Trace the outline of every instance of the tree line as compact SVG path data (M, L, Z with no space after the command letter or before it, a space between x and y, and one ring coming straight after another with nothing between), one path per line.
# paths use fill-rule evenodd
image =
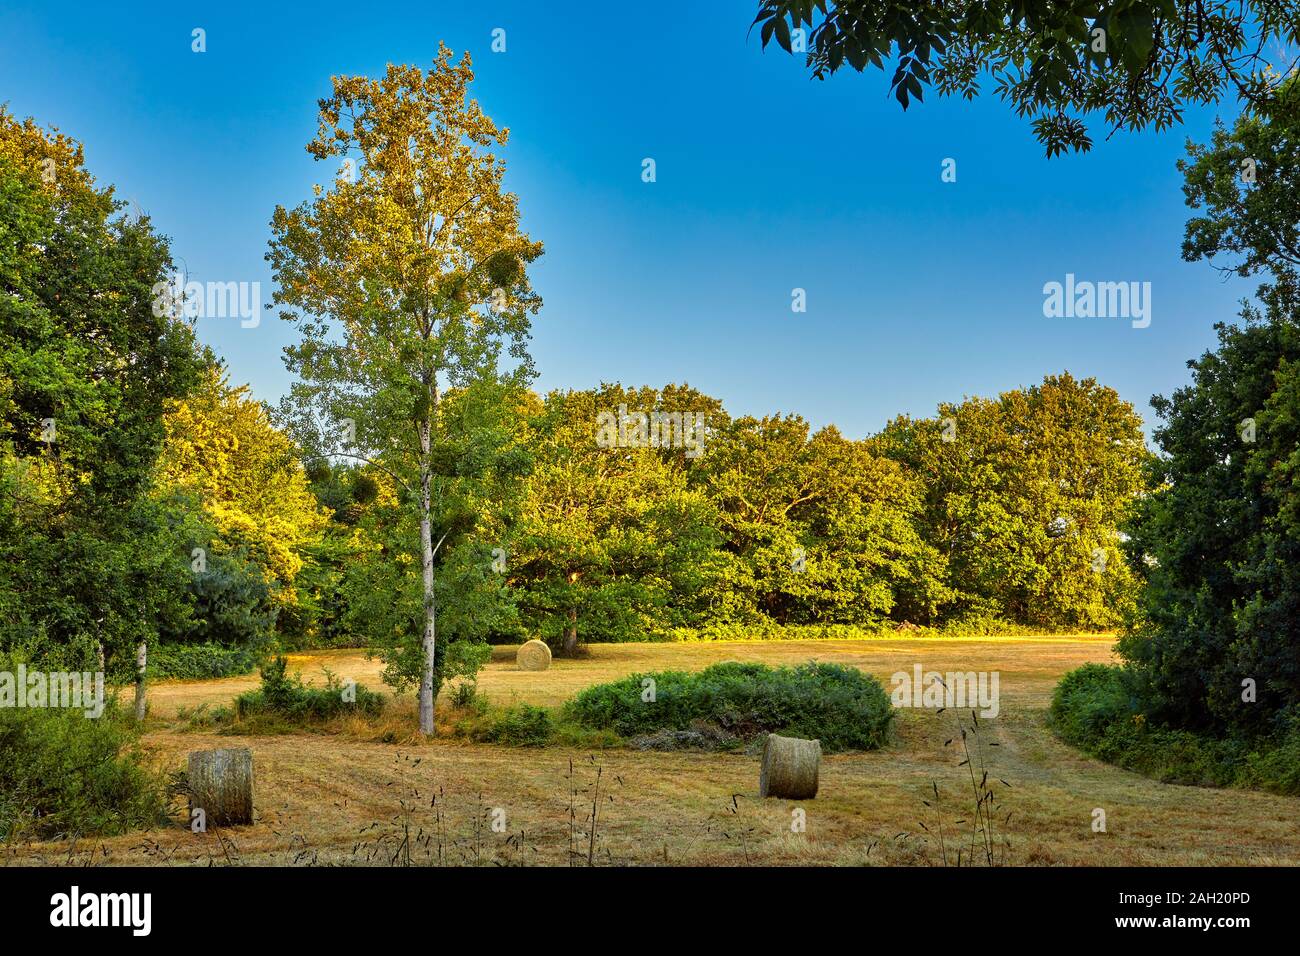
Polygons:
M429 605L442 609L434 680L472 670L483 643L539 636L572 654L580 642L642 640L710 629L754 633L785 625L1114 628L1134 602L1135 580L1118 554L1121 526L1139 498L1145 453L1138 415L1113 390L1063 374L1001 396L942 405L933 419L898 418L873 437L851 441L831 425L815 431L798 414L732 417L721 401L686 385L533 392L526 365L498 374L498 343L525 329L521 314L538 303L520 268L499 258L503 229L524 258L538 250L512 231L512 201L484 238L489 273L474 296L488 299L512 278L515 306L495 302L496 334L465 304L471 264L449 269L451 291L417 302L407 330L366 298L350 305L363 332L339 346L311 327L288 359L304 375L277 408L256 402L182 320L154 309L150 290L172 268L167 242L92 179L74 140L2 114L6 298L1 302L0 599L6 643L105 660L120 673L132 673L142 646L208 643L233 647L365 645L384 653L394 680L418 683L426 676L423 636ZM273 228L298 250L272 246L284 301L316 302L293 270L320 238L303 237L334 213L328 203L277 214ZM466 78L447 65L405 77L421 96L462 95ZM391 254L390 242L339 254L340 283ZM664 443L628 439L656 412L670 425ZM379 388L360 398L348 379L381 375ZM480 193L497 183L496 164L484 161ZM697 446L687 447L683 418L700 424ZM372 207L391 210L390 195L373 186ZM322 198L355 212L360 199ZM600 440L613 421L625 440Z

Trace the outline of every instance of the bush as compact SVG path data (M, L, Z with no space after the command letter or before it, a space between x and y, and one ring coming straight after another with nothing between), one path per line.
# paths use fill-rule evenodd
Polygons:
M897 639L901 636L933 637L956 636L1034 636L1056 633L1078 633L1077 628L1018 625L996 617L971 615L937 626L920 626L889 620L873 624L777 624L770 621L761 621L754 623L716 622L698 626L669 628L661 634L645 634L637 640L682 643L696 643L746 641L829 641Z
M360 685L354 685L355 700L346 700L344 684L332 672L326 671L326 684L323 688L305 685L298 674L287 675L287 660L282 656L277 656L261 667L262 684L259 689L247 692L236 698L234 714L239 719L267 715L279 717L291 722L316 722L346 715L377 716L384 708L384 695L371 691Z
M1050 710L1051 725L1062 739L1094 757L1165 782L1214 786L1255 787L1285 794L1300 794L1300 720L1292 722L1286 732L1268 737L1231 736L1220 738L1155 724L1142 702L1137 671L1130 668L1089 664L1066 674L1057 686Z
M479 693L476 681L462 680L456 686L452 694L452 706L458 709L468 709L475 708L480 702L486 700Z
M472 738L484 742L499 743L514 746L542 746L549 742L555 730L550 712L544 708L527 704L518 704L493 713L488 720L471 731Z
M135 748L136 732L131 722L119 712L110 694L99 717L87 717L82 710L58 707L24 708L0 707L0 841L29 837L53 839L77 835L114 835L160 822L165 816L162 781L140 764ZM0 671L16 672L18 657L0 655Z
M618 681L585 689L566 706L566 715L583 727L611 729L625 738L665 730L687 730L706 723L743 739L771 732L821 740L824 750L875 749L887 742L894 714L889 698L877 680L852 667L813 662L795 667L772 668L758 663L725 662L693 674L671 671L645 675L635 674ZM649 678L654 681L654 701L643 700Z
M1287 730L1278 738L1276 746L1259 752L1253 752L1247 755L1245 768L1242 774L1243 781L1249 785L1285 794L1300 795L1300 718L1293 718Z
M217 644L205 643L201 644L170 644L149 648L148 675L150 679L169 679L200 680L245 675L257 668L260 657L259 653L251 648L239 646L229 647Z
M1068 741L1080 746L1099 740L1109 726L1118 721L1133 717L1137 712L1137 702L1131 690L1132 676L1130 672L1118 667L1090 663L1066 674L1056 686L1050 713L1059 734Z

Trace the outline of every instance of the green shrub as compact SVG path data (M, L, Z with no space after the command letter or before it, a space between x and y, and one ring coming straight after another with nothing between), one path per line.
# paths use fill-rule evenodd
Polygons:
M169 679L200 680L244 675L250 673L257 668L260 656L256 650L242 646L225 646L217 644L205 643L201 644L166 644L150 648L148 659L148 676L152 679Z
M1247 784L1285 794L1300 795L1300 718L1292 718L1289 727L1278 738L1275 746L1262 751L1248 754L1242 777Z
M102 714L92 719L79 709L56 707L0 707L0 841L29 837L51 839L77 835L113 835L159 823L165 816L162 781L142 765L135 750L136 732L132 722L119 711L110 693ZM0 671L16 672L18 657L0 655Z
M1051 707L1051 714L1059 734L1068 741L1080 746L1100 738L1106 728L1117 721L1132 717L1137 711L1137 702L1131 688L1131 673L1122 668L1090 663L1067 673L1056 686Z
M1051 726L1062 739L1096 758L1168 783L1214 786L1255 787L1285 794L1300 794L1300 721L1294 721L1285 732L1272 736L1251 738L1239 736L1220 738L1160 725L1151 720L1140 696L1138 674L1132 668L1090 664L1067 673L1057 685L1050 710Z
M624 738L664 730L685 730L698 722L714 725L735 736L749 738L770 732L820 739L825 750L876 749L887 741L894 716L889 697L876 679L852 667L813 662L795 667L772 668L758 663L725 662L694 674L672 671L643 675L635 674L618 681L585 689L566 706L566 715L582 727L611 729ZM653 679L654 701L648 700L647 679Z
M477 682L470 680L461 680L455 687L451 696L452 706L458 709L476 709L486 702L486 698L479 693Z
M491 713L485 722L475 727L471 734L474 739L485 742L498 743L514 746L542 746L549 742L554 731L554 727L550 712L544 708L527 704L519 704Z
M325 687L306 686L298 674L287 674L287 660L282 656L277 656L261 667L262 684L260 688L240 695L235 701L234 716L240 719L261 716L275 716L290 722L316 722L350 714L376 716L383 710L384 696L359 685L353 686L355 700L347 700L345 684L327 669Z
M741 641L797 641L897 639L901 636L933 637L954 636L1033 636L1057 633L1078 633L1078 628L1018 625L992 616L969 615L941 625L924 627L888 621L871 624L779 624L769 621L742 624L733 622L713 622L699 626L683 626L670 628L659 634L645 634L635 639L650 642L697 643Z

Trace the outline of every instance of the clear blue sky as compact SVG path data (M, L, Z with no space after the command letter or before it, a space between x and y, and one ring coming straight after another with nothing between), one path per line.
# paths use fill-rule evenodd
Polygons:
M1189 111L1185 125L1161 136L1095 133L1092 153L1046 161L1025 124L997 99L934 100L902 112L879 71L811 82L800 62L747 36L755 0L700 3L687 21L642 4L426 3L209 4L108 7L27 3L31 11L0 11L0 100L84 141L90 169L154 217L193 279L260 282L269 301L271 276L263 259L273 206L296 204L330 176L304 152L332 73L382 74L387 61L429 64L440 39L475 58L475 94L489 115L510 129L507 185L519 194L526 228L547 246L533 278L545 301L532 341L542 388L687 382L722 399L733 414L792 411L860 438L897 413L932 414L937 402L1027 385L1061 369L1111 385L1150 421L1149 397L1186 382L1186 361L1213 343L1212 322L1233 318L1255 284L1179 258L1185 208L1175 165L1186 138L1207 139L1214 114ZM293 329L267 312L259 328L243 329L235 319L200 321L200 334L260 398L274 402L288 387L280 353ZM1042 288L1068 274L1089 280L1151 282L1152 325L1138 330L1122 319L1044 318ZM642 158L656 159L658 182L641 182ZM507 52L490 53L493 28L506 29ZM206 29L207 53L190 52L194 27ZM807 313L790 311L795 286L807 291ZM956 159L957 183L941 182L941 163Z

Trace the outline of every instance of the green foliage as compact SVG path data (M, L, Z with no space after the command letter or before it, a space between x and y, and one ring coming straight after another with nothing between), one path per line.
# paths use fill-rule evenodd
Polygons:
M369 646L386 662L385 681L398 688L420 683L425 662L422 643L425 615L420 528L412 521L411 500L391 478L375 468L320 463L311 471L312 486L322 504L333 511L336 519L319 546L307 549L309 564L297 579L298 606L285 609L291 620L290 646ZM514 431L519 426L512 407L522 394L512 386L481 381L443 395L443 442L457 447L448 453L464 474L446 476L435 504L438 522L448 536L434 555L434 597L437 609L434 694L446 680L461 676L472 677L489 652L486 638L522 639L514 604L505 590L505 577L493 570L492 544L504 540L501 524L510 513L507 503L521 458ZM286 406L287 420L297 429L295 414Z
M299 674L287 674L287 660L282 656L277 656L261 667L262 684L258 689L241 694L235 701L234 716L241 720L266 716L280 718L290 724L318 722L353 714L374 717L383 711L384 697L357 684L350 688L355 696L355 700L347 700L349 687L335 675L327 672L325 687L317 687L304 684Z
M161 781L143 765L135 750L136 731L131 721L119 711L110 695L100 716L88 717L81 709L49 707L37 708L0 707L0 842L27 838L52 839L94 835L107 836L157 824L164 819L163 787ZM0 655L0 671L14 672L24 656L16 654Z
M1218 735L1273 735L1300 710L1300 659L1295 655L1296 621L1300 619L1300 349L1300 278L1297 274L1296 204L1287 171L1300 165L1295 151L1300 122L1300 86L1291 80L1273 117L1238 121L1230 135L1220 128L1210 147L1190 147L1194 162L1182 164L1188 204L1207 213L1189 220L1184 252L1191 259L1225 252L1242 257L1237 269L1243 276L1266 270L1272 280L1259 288L1259 304L1245 304L1240 325L1217 324L1218 347L1190 363L1192 384L1151 401L1163 422L1154 435L1162 453L1153 468L1156 492L1146 501L1133 527L1130 548L1149 566L1142 612L1119 649L1142 670L1152 714L1169 725ZM1256 183L1237 185L1231 172L1246 151L1255 152Z
M1146 486L1146 452L1139 415L1111 389L1066 374L1046 377L1041 385L1004 393L996 400L971 398L958 405L941 405L937 420L898 418L873 441L880 453L905 464L926 487L920 533L927 545L944 555L946 564L934 567L948 596L938 616L941 621L997 619L1045 629L1103 629L1116 627L1131 614L1138 584L1120 549L1122 529Z
M268 256L277 286L273 298L303 337L285 350L286 365L300 378L282 405L309 457L362 460L377 472L370 477L388 493L385 536L375 539L396 558L385 563L399 578L387 592L408 605L379 625L375 643L389 664L384 677L399 686L418 679L420 730L433 733L439 609L463 607L437 593L448 586L440 565L475 526L500 474L515 470L503 422L504 396L522 387L533 371L525 340L542 300L531 287L526 266L542 255L542 246L521 230L517 196L503 188L504 163L489 151L508 138L468 94L473 72L467 55L457 62L444 44L430 69L390 64L383 79L336 75L332 95L319 101L319 132L307 148L316 159L334 164L346 157L364 156L356 177L339 177L312 200L274 210ZM409 627L409 593L419 587L420 627ZM480 625L470 613L451 625L464 633ZM449 409L447 390L461 390L470 397ZM477 590L464 572L450 588ZM484 390L498 401L475 402Z
M1287 794L1300 794L1300 721L1293 721L1272 737L1244 736L1217 737L1162 725L1152 721L1142 706L1141 676L1131 668L1088 664L1067 674L1057 686L1050 709L1051 725L1064 740L1100 759L1166 782L1198 785L1252 787Z
M1145 487L1145 453L1138 417L1112 390L1065 375L999 397L941 407L939 420L897 420L876 437L851 442L830 427L813 434L797 415L730 420L718 401L685 386L631 389L616 385L537 397L477 385L445 396L449 439L471 448L493 471L442 500L454 533L435 559L439 641L516 643L538 635L562 653L579 642L885 634L904 621L944 634L1112 629L1132 613L1137 580L1119 552L1120 528ZM320 463L310 473L320 500L336 521L302 574L297 602L281 610L294 646L367 645L382 651L389 681L415 683L424 665L419 643L424 611L417 535L405 521L400 495L356 491L365 476L384 486L382 472ZM677 447L603 447L594 440L599 415L628 411L702 413L710 425L699 457ZM957 441L943 441L943 416L955 420ZM1094 569L1098 549L1106 558L1104 573Z
M902 621L944 631L1090 630L1114 628L1131 615L1138 581L1120 554L1120 531L1145 487L1145 450L1138 415L1113 390L1063 374L1030 388L941 408L938 420L899 419L873 439L848 442L832 426L813 434L798 416L730 419L717 401L684 386L630 389L615 385L548 395L530 419L525 444L532 462L520 494L499 506L492 533L508 555L507 590L492 597L518 611L500 612L488 638L510 642L537 635L564 653L581 641L681 640L682 635L754 638L797 627L883 631ZM683 448L604 446L593 440L601 415L618 416L696 410L710 423L701 456L688 455ZM943 418L953 418L955 441L945 441ZM491 564L483 546L479 569Z
M718 403L682 386L634 391L607 384L597 391L552 393L530 423L529 447L533 462L509 521L507 576L526 631L571 654L579 641L635 640L699 618L706 609L702 591L718 562L715 510L703 492L687 487L685 449L599 446L595 439L599 415L617 415L620 405L648 413L655 410L716 412Z
M544 708L527 704L519 704L490 713L490 718L471 731L472 738L479 741L518 746L542 746L550 742L555 729L550 711Z
M1020 115L1032 118L1033 131L1050 156L1068 149L1084 151L1092 144L1082 117L1101 112L1106 127L1133 130L1169 128L1190 105L1216 103L1230 90L1249 106L1266 106L1279 80L1291 72L1286 51L1300 40L1300 17L1292 0L1101 0L1093 3L1005 0L966 4L918 3L887 0L760 0L756 19L763 48L771 41L806 60L814 76L822 80L846 64L856 71L893 65L890 89L904 110L931 85L942 94L974 99L984 81ZM796 30L802 30L806 44L796 48Z
M833 426L810 436L807 423L797 416L771 416L761 419L747 417L727 423L711 435L712 448L692 475L717 507L725 559L707 591L713 618L750 623L767 619L778 624L840 624L877 625L892 615L930 620L947 595L938 577L944 558L918 535L924 493L919 481L901 465L873 452L868 443L846 441Z
M877 749L888 741L894 715L888 695L875 679L852 667L813 662L795 667L771 668L761 664L725 662L693 674L673 671L632 675L619 681L590 687L578 694L566 708L566 715L583 727L611 729L625 737L665 730L686 730L699 721L745 739L769 732L820 739L824 750ZM642 699L649 696L645 680L653 680L654 700Z
M486 698L479 694L476 681L463 680L456 685L452 698L452 707L459 709L477 709L486 704Z
M8 294L0 300L0 379L7 384L0 408L0 440L12 441L19 457L44 458L56 471L83 481L76 499L86 505L119 506L133 501L146 487L163 438L162 414L168 401L182 396L198 383L201 366L190 328L153 311L153 284L164 279L171 264L166 241L155 233L148 219L120 215L126 204L113 198L111 188L99 189L82 165L81 145L55 132L41 131L32 120L20 123L0 108L0 248L5 248L3 282ZM42 421L49 418L57 425L54 442L42 442Z
M254 655L271 643L278 609L271 601L271 591L259 565L250 561L240 551L227 554L212 553L203 573L191 573L189 580L189 595L192 607L191 622L180 634L163 631L162 640L213 643L242 647Z
M1133 686L1134 674L1126 669L1100 664L1088 664L1066 674L1055 689L1050 712L1058 732L1067 740L1081 746L1086 742L1098 739L1112 723L1130 721L1138 712L1138 705Z
M201 644L166 644L150 649L147 670L149 679L205 680L250 674L258 665L261 656L256 649L246 646L229 646L205 643Z
M157 540L165 530L156 509L144 502L164 435L163 414L168 403L196 387L203 364L189 327L153 310L154 285L165 280L172 264L167 245L145 218L129 218L110 188L99 188L83 165L81 145L62 135L16 119L0 108L0 283L7 293L0 297L0 484L8 492L0 516L0 613L14 625L2 635L5 643L43 637L64 645L92 638L113 655L129 656L138 640L154 637L153 621L174 614L180 602L178 570L167 566L168 549Z
M1222 253L1239 258L1234 266L1220 266L1243 276L1300 267L1300 198L1295 187L1300 178L1300 77L1292 77L1280 87L1277 100L1266 114L1241 116L1230 129L1218 120L1210 145L1187 144L1189 160L1180 160L1178 166L1184 177L1183 189L1188 206L1200 211L1186 222L1182 256L1189 261L1212 259Z
M1220 127L1209 147L1189 146L1192 162L1181 164L1188 204L1206 211L1188 222L1183 254L1192 260L1225 252L1242 257L1236 269L1242 276L1268 270L1273 280L1259 288L1259 305L1245 304L1241 325L1217 324L1218 348L1189 363L1193 381L1170 396L1151 399L1162 423L1154 432L1161 454L1151 462L1151 488L1131 521L1126 549L1145 583L1140 604L1118 646L1127 669L1069 675L1058 689L1053 715L1065 738L1105 759L1169 780L1255 786L1296 793L1300 775L1300 660L1295 653L1300 606L1300 294L1296 273L1296 208L1287 170L1297 168L1295 132L1300 128L1296 82L1291 80L1269 120L1242 118L1230 134ZM1238 183L1245 157L1255 162L1256 183Z
M1271 732L1284 715L1300 706L1300 662L1295 655L1296 621L1300 619L1300 436L1300 308L1299 297L1288 305L1276 300L1267 321L1249 308L1243 326L1218 325L1219 348L1193 363L1193 382L1170 397L1152 399L1164 423L1154 434L1164 454L1155 467L1160 489L1149 499L1133 529L1131 548L1150 560L1141 619L1120 644L1121 654L1140 665L1149 682L1153 713L1169 725L1220 734L1230 731ZM1244 700L1246 680L1255 682L1257 700ZM1248 422L1253 422L1253 441L1244 440Z
M184 515L170 503L142 497L105 521L43 524L35 527L20 524L0 533L0 607L8 603L17 626L0 630L0 647L36 642L51 646L84 648L88 664L103 645L110 673L133 672L136 643L155 643L161 631L178 640L196 627L186 530L178 523ZM3 595L6 591L14 595L12 603Z
M1300 795L1300 719L1292 717L1287 728L1272 741L1271 745L1252 750L1246 754L1244 768L1238 777L1246 785L1292 795Z
M330 463L322 458L310 462L306 470L311 489L320 507L333 516L320 538L302 548L303 566L293 582L294 599L281 607L276 623L282 646L289 649L364 646L368 641L365 632L357 632L348 620L349 592L360 565L374 554L362 547L362 528L379 495L379 483L354 463Z

